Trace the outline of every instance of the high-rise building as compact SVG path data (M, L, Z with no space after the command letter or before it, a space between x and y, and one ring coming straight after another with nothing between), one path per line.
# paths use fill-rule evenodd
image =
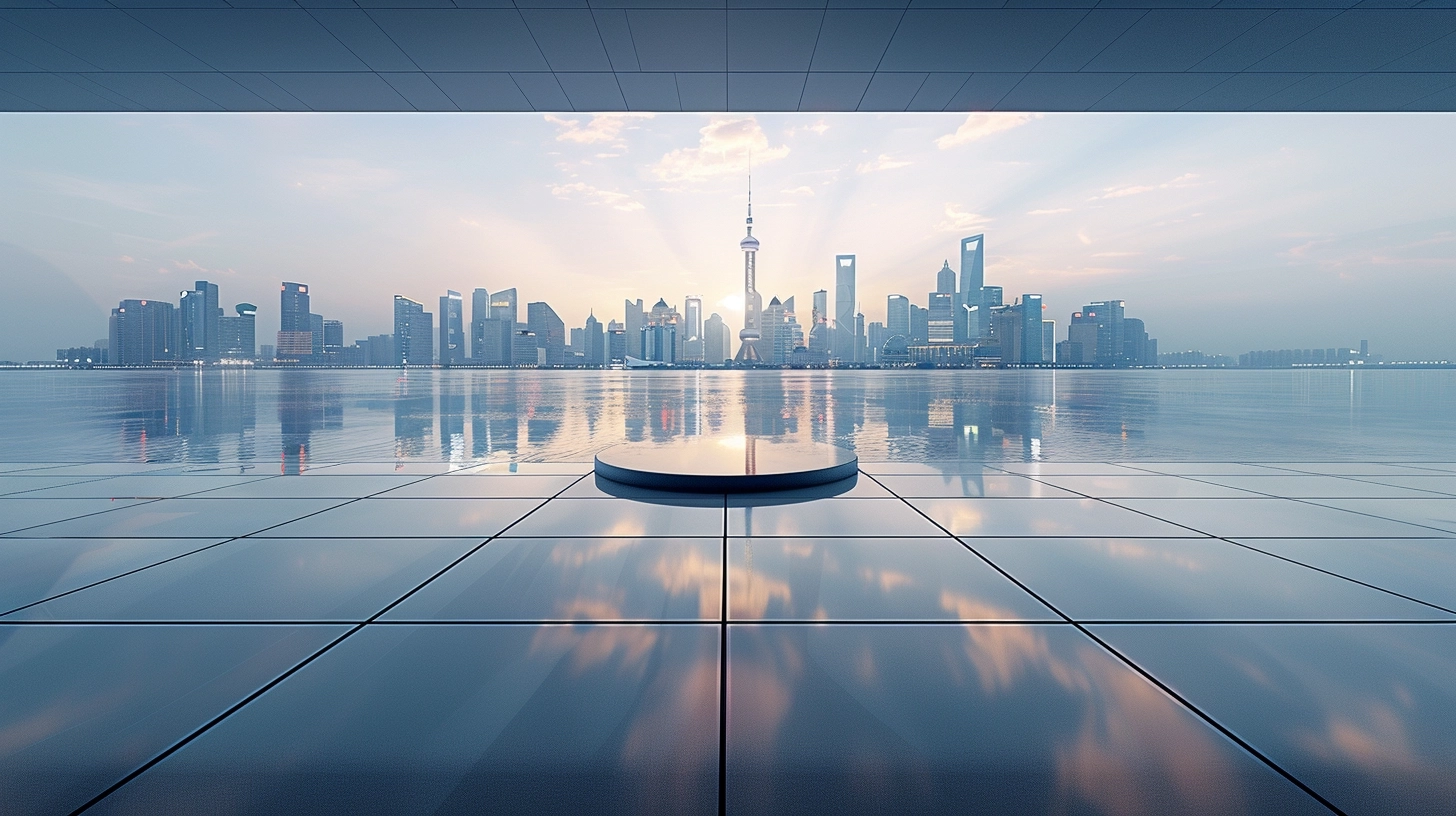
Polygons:
M704 326L704 361L710 365L722 365L728 358L731 352L731 330L719 314L713 313L706 320Z
M532 302L527 305L528 313L528 329L535 335L538 347L544 351L544 358L540 361L546 365L555 366L563 365L565 361L564 351L565 347L565 324L546 302Z
M360 344L366 347L364 364L372 366L389 366L397 364L394 349L394 336L389 334L370 336Z
M1021 325L1020 329L1021 337L1020 355L1018 361L1025 364L1041 363L1045 361L1043 350L1043 330L1042 326L1043 316L1042 296L1038 294L1023 294L1019 302Z
M323 320L323 349L325 353L338 352L344 348L344 325L342 321L334 320Z
M289 282L283 282L281 286L279 319L280 331L311 331L310 318L310 303L307 285Z
M1137 366L1149 366L1157 364L1156 340L1150 338L1141 319L1133 318L1125 318L1123 322L1124 336L1124 350L1123 357L1126 365ZM1324 355L1332 359L1337 355Z
M584 364L591 366L601 366L607 364L607 355L606 340L601 323L595 318L594 313L590 313L585 323L583 334L583 346Z
M952 344L955 340L955 324L954 319L956 294L952 292L933 292L928 294L929 302L927 330L928 334L928 342L932 344Z
M1084 311L1072 312L1068 328L1068 339L1065 349L1067 354L1057 361L1066 364L1095 364L1099 329L1099 323L1095 314L1090 315Z
M868 351L865 319L863 313L857 312L854 317L854 363L865 363L868 358Z
M685 296L683 312L685 339L689 341L701 339L703 330L702 297L694 295Z
M1041 343L1042 361L1046 363L1056 363L1055 320L1045 319L1042 322L1042 338Z
M491 298L491 318L508 322L512 328L512 332L516 331L515 326L519 321L519 314L517 296L517 292L514 288L497 291Z
M309 313L310 339L310 353L313 355L319 355L323 353L325 343L324 332L324 318L321 314L315 313Z
M676 363L677 335L677 323L668 322L644 326L642 330L644 351L647 356L642 358L649 361L669 363Z
M645 324L645 314L643 304L643 299L625 300L624 305L625 312L623 325L625 339L627 344L625 355L637 358L643 358L641 329Z
M477 362L485 362L484 355L484 343L485 321L492 318L491 304L488 292L483 288L475 288L472 293L471 307L470 340L470 358Z
M606 334L607 352L607 364L620 365L625 363L627 344L625 329L622 323L612 319L608 324Z
M865 362L877 364L881 362L881 352L890 335L885 324L875 321L868 324L866 332L869 349L869 356Z
M937 272L935 293L943 293L956 294L956 273L949 265L948 260L945 260L941 269Z
M533 367L543 363L543 349L539 348L535 334L528 330L518 330L512 336L512 355L511 364L515 366Z
M763 358L756 346L762 334L761 318L762 300L756 288L756 253L760 246L759 240L752 235L753 221L751 207L751 177L750 175L746 224L747 230L746 237L740 241L740 248L744 255L744 324L739 334L740 346L734 358L735 362L741 364L752 364L760 362Z
M854 320L856 301L856 255L837 255L835 261L836 270L834 356L845 362L853 362L855 345Z
M994 303L990 303L984 290L984 235L980 234L961 239L960 278L960 294L958 306L964 311L964 336L957 339L962 342L990 336L989 323L986 319L992 306L1001 304L999 289Z
M820 289L815 291L812 295L812 303L811 324L816 325L827 325L830 318L828 311L828 295L827 290Z
M241 359L252 359L256 353L256 317L257 307L250 303L241 303L236 305L236 316L224 316L219 319L219 345L222 357Z
M758 343L761 362L781 365L787 361L786 355L780 353L781 347L786 344L780 342L779 334L789 335L786 317L786 310L776 295L763 310L761 318L761 335Z
M893 293L887 297L887 313L886 330L890 336L900 335L908 338L910 334L910 303L907 297Z
M448 289L447 293L439 298L438 358L441 365L453 365L463 362L466 357L466 345L463 315L464 310L462 294Z
M1105 301L1085 305L1082 311L1087 318L1095 321L1098 329L1095 353L1093 363L1102 366L1115 366L1125 364L1124 301Z
M908 337L911 345L923 345L929 343L929 310L910 303L909 310L909 317L910 333Z
M182 359L194 361L216 361L221 357L220 320L223 314L218 302L218 286L206 281L196 281L193 289L182 291L178 312L181 332L179 349Z
M394 364L399 365L430 365L434 357L433 315L424 311L422 304L400 295L394 295Z
M169 301L129 299L120 301L119 306L111 311L109 324L108 357L112 365L146 365L161 362L170 362L178 358L177 336L179 328L173 305Z

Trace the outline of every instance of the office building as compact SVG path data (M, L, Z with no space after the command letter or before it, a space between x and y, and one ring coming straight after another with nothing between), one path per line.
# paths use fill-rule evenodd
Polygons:
M857 312L854 317L854 363L865 363L868 358L868 350L865 319L862 313Z
M224 316L219 319L219 346L222 357L240 359L252 359L256 353L256 319L257 307L250 303L240 303L235 306L236 316Z
M834 356L845 362L853 362L855 346L854 319L856 300L856 255L837 255L835 259L836 279L835 302L835 311Z
M365 348L363 364L371 366L391 366L397 364L394 348L394 336L389 334L371 336L357 343Z
M608 324L606 333L607 353L607 365L621 365L625 363L627 344L626 332L623 324L611 319Z
M312 355L322 355L324 346L324 319L322 315L317 313L308 314L310 330L310 347Z
M1019 302L1021 342L1020 354L1017 361L1027 365L1045 362L1043 350L1043 311L1042 296L1038 294L1023 294Z
M865 362L879 364L881 360L883 348L890 336L884 323L875 321L869 323L866 331L867 341L869 348L869 356Z
M936 286L934 291L938 293L956 294L956 273L949 265L948 260L945 260L942 267L936 274Z
M1056 356L1055 321L1050 319L1043 319L1042 324L1042 337L1041 344L1042 362L1047 363L1054 363L1058 361Z
M731 330L719 314L713 313L706 320L704 324L704 361L710 365L723 365L728 359L731 353Z
M1073 364L1090 365L1095 364L1099 329L1097 317L1084 311L1072 312L1068 328L1068 336L1058 360L1061 364Z
M310 303L308 287L301 283L283 282L281 286L279 322L279 331L300 332L311 332L310 319Z
M193 290L184 290L181 294L178 310L180 326L179 354L183 360L209 362L218 360L221 356L220 339L220 321L222 310L218 302L218 286L206 281L195 281Z
M1126 365L1135 366L1150 366L1157 365L1158 356L1156 339L1150 338L1143 321L1136 318L1123 318L1124 340L1123 358ZM1323 356L1321 363L1334 363L1337 353L1330 353Z
M509 324L513 333L517 330L516 325L520 322L517 296L517 292L515 288L497 291L490 299L491 305L491 318L503 321Z
M814 292L812 296L811 330L813 325L818 325L822 324L827 325L830 318L827 303L828 294L826 290L821 289Z
M521 367L535 367L544 362L544 349L540 348L535 333L525 329L515 331L512 335L512 350L511 365Z
M344 347L344 324L337 320L323 320L323 350L325 354L341 352Z
M120 301L118 307L111 310L109 325L108 356L113 365L147 365L162 362L172 362L178 358L178 325L173 304L157 300L128 299Z
M434 337L433 314L424 311L422 304L400 295L394 295L394 364L399 365L428 365L434 362Z
M929 310L910 303L909 308L909 319L910 333L908 338L911 345L924 345L929 343Z
M545 365L554 366L564 365L565 359L565 324L546 302L532 302L527 305L527 329L534 334L538 346L543 352L540 362Z
M703 330L702 297L693 295L685 296L683 312L685 339L689 341L701 339Z
M471 307L470 338L470 346L469 355L472 360L481 363L485 362L484 352L485 336L485 322L492 317L490 297L485 288L475 288L472 293Z
M929 344L950 344L955 342L955 292L929 292L929 302L927 330Z
M602 325L595 317L594 313L590 313L582 333L582 352L585 364L591 366L604 366L607 361L607 355L606 340Z
M656 362L662 362L670 364L676 363L677 339L677 324L672 322L645 325L641 330L642 336L642 346L646 355L643 359Z
M886 330L890 336L902 336L908 338L910 334L910 303L907 297L893 293L887 297L887 313Z
M1086 318L1095 322L1098 328L1093 362L1100 366L1115 366L1125 364L1124 301L1110 301L1087 304L1082 310Z
M440 365L452 365L464 362L467 353L463 317L464 308L461 293L447 289L447 293L439 298L439 316L437 355Z

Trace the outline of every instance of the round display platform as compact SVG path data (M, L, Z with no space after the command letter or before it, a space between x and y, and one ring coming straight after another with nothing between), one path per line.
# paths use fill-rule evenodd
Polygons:
M619 445L600 452L595 459L595 474L622 484L657 490L705 493L736 493L781 490L818 486L842 480L857 474L857 457L852 451L820 443L776 442L768 437L692 437L668 443L643 443Z

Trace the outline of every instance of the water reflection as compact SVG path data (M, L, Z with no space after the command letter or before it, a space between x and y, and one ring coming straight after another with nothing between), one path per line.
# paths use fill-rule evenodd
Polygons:
M595 451L614 444L716 434L796 437L856 449L863 461L1211 460L1238 457L1257 460L1456 460L1456 416L1442 408L1456 401L1456 372L1182 371L1110 372L1052 371L673 371L190 370L186 371L6 371L0 413L10 431L0 443L0 459L8 461L136 461L224 463L282 459L284 473L304 470L312 463L343 461L587 461Z

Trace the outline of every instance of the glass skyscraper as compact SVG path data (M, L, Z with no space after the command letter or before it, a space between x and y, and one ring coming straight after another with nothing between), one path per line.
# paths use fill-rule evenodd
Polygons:
M836 255L836 262L834 356L845 362L852 362L855 358L855 337L856 259L856 255Z
M443 366L463 362L466 356L466 348L463 323L463 301L461 293L448 289L446 294L439 299L439 332L438 353L439 361Z

